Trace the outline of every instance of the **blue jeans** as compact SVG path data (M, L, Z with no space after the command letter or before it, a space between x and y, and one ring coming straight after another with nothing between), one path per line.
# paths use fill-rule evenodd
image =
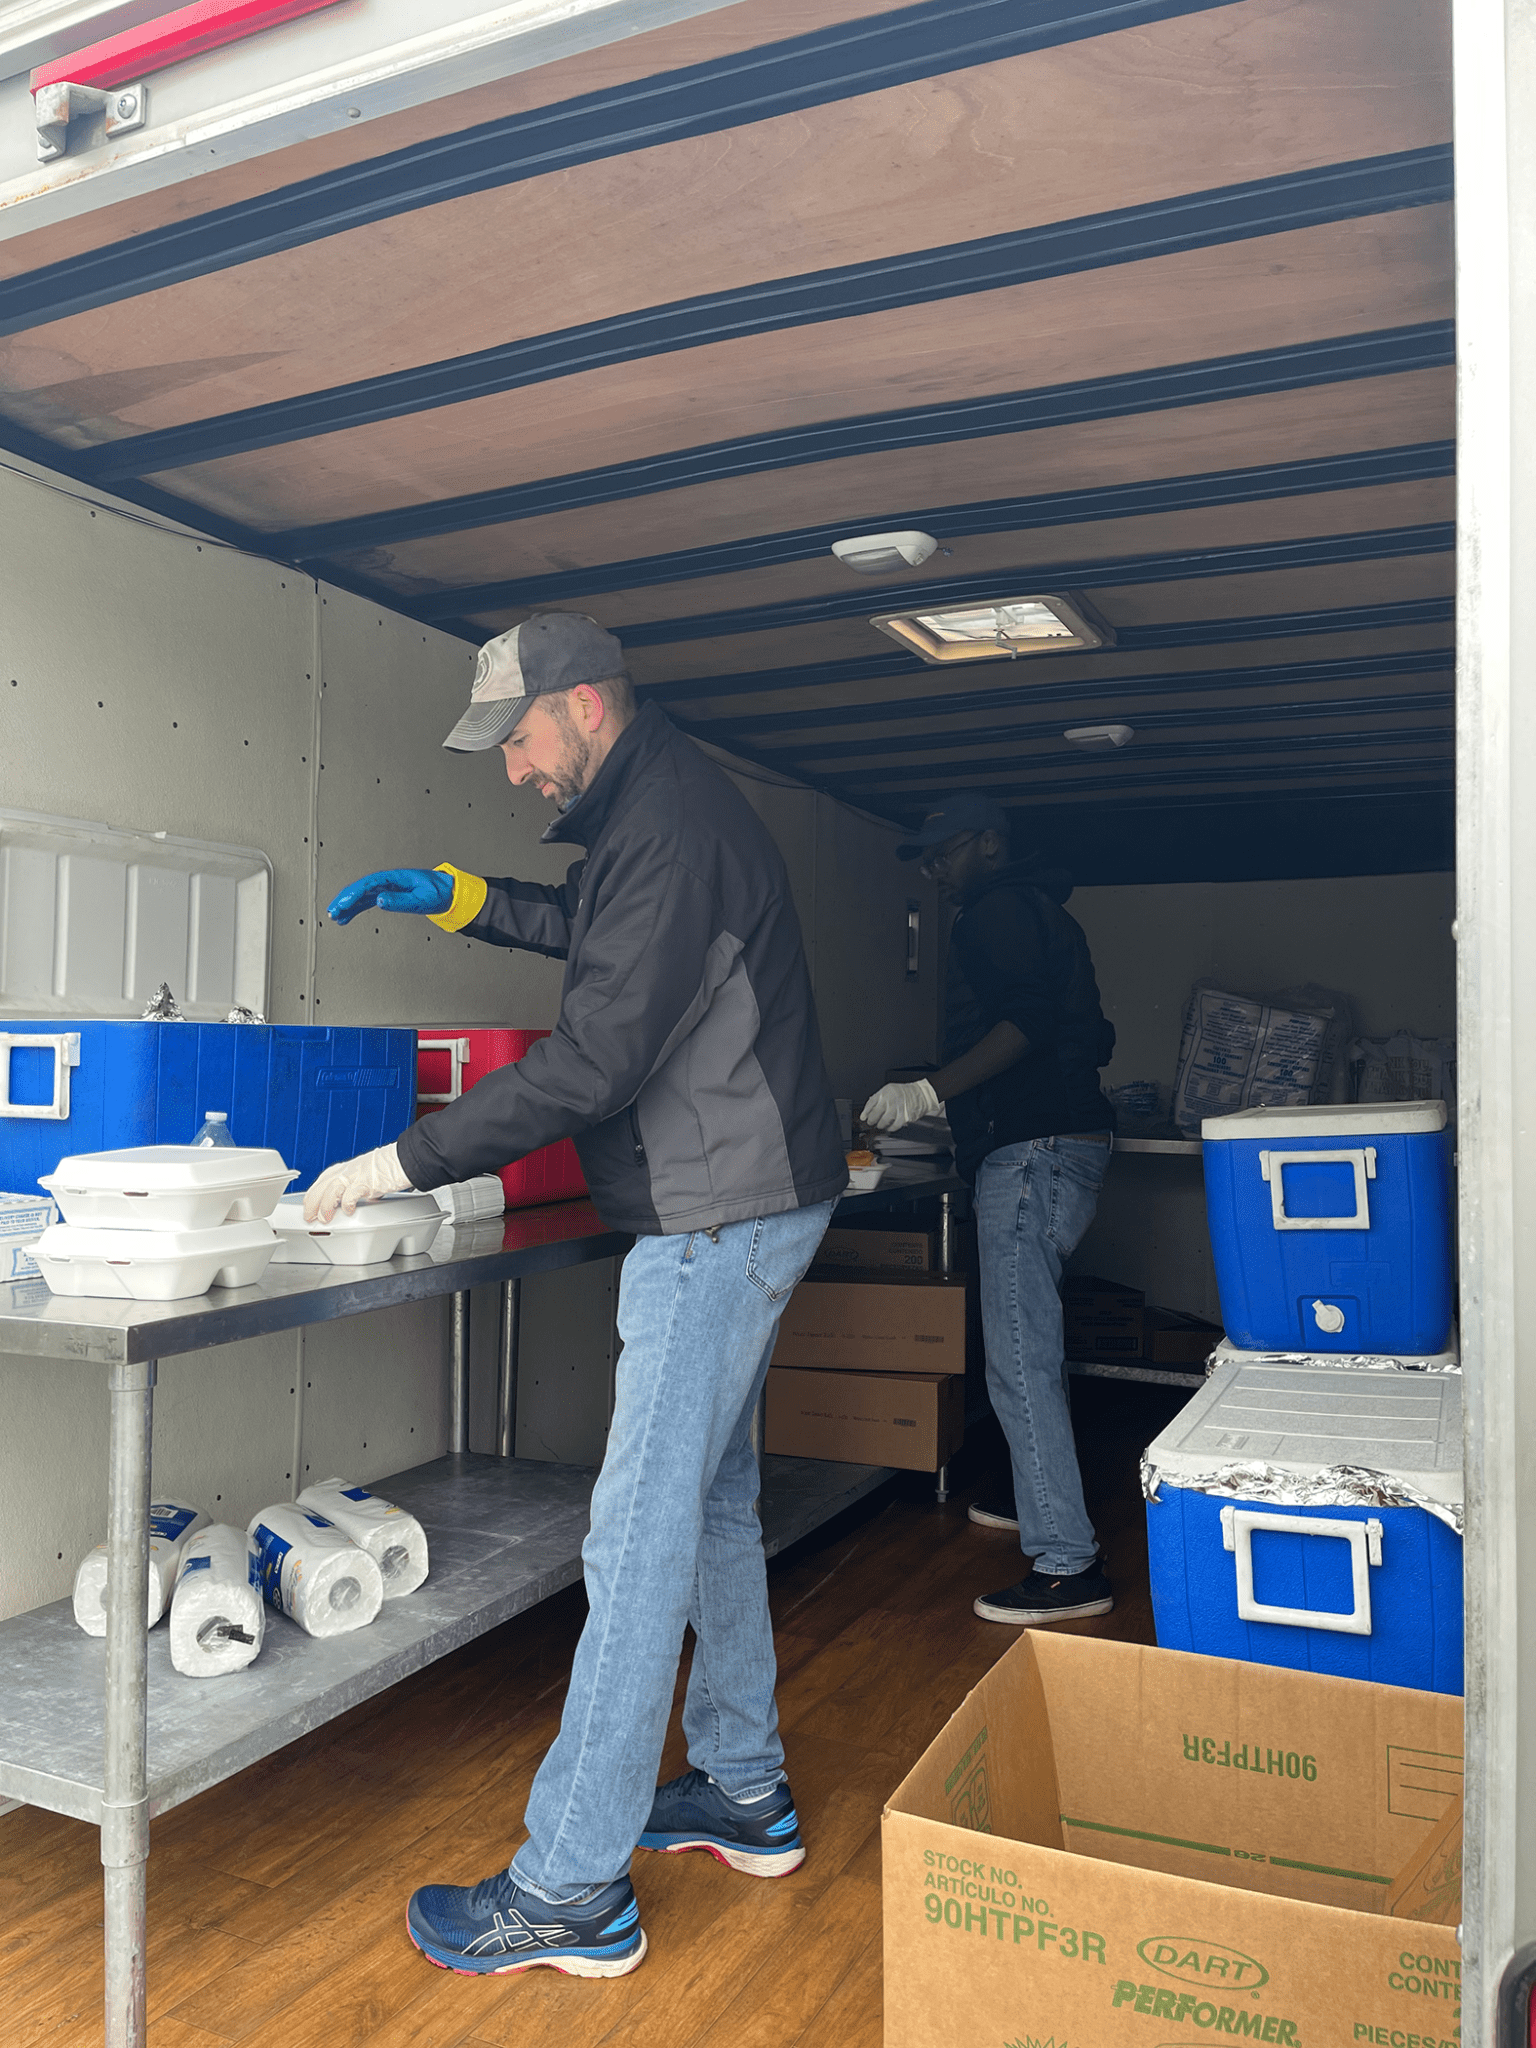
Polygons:
M1067 1575L1087 1569L1097 1557L1096 1536L1086 1511L1071 1422L1059 1288L1063 1267L1093 1219L1111 1151L1109 1143L1052 1136L1005 1146L986 1156L975 1183L982 1309L989 1394L1010 1448L1021 1548L1042 1574Z
M686 1625L692 1623L697 1640L683 1713L689 1759L735 1796L772 1788L784 1775L774 1696L776 1668L757 1500L760 1476L749 1438L783 1308L818 1248L834 1206L828 1203L720 1228L717 1243L706 1233L641 1237L624 1263L617 1324L623 1341L612 1424L582 1554L590 1612L576 1652L559 1734L535 1777L525 1816L529 1837L510 1866L515 1881L554 1903L585 1896L625 1872L650 1812Z

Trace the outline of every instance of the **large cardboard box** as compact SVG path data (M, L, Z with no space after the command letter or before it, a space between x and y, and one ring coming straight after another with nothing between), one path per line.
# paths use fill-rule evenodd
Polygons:
M1303 2048L1459 2048L1460 1966L1454 1926L1460 1851L1442 1833L1462 1787L1461 1702L1434 1694L1043 1631L1026 1631L971 1694L891 1798L883 1821L886 2047L1193 2048L1241 2038Z
M853 1270L833 1278L807 1278L794 1291L781 1318L774 1356L774 1366L821 1370L962 1374L966 1366L966 1281L937 1275L897 1274Z
M774 1367L768 1373L764 1448L769 1454L801 1456L930 1472L948 1462L963 1442L965 1413L964 1378L946 1374L853 1374Z
M933 1267L933 1240L930 1232L840 1228L832 1228L826 1232L817 1251L815 1263L819 1267L897 1270L927 1273Z

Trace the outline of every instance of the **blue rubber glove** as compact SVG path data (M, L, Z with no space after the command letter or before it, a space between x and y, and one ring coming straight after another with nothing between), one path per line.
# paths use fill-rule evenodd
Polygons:
M328 907L328 916L343 927L361 912L376 907L385 911L432 915L446 912L454 899L454 876L440 871L400 868L371 873L340 891Z

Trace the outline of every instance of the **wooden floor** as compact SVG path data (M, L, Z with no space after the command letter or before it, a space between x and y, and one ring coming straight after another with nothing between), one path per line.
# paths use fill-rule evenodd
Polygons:
M305 1740L153 1823L148 1971L151 2048L461 2048L877 2048L881 2038L880 1817L883 1802L973 1684L1016 1639L1011 1629L975 1619L970 1600L1019 1576L1011 1538L968 1523L966 1505L997 1473L977 1470L942 1510L921 1482L904 1480L770 1567L780 1666L779 1702L788 1762L809 1854L801 1871L772 1884L734 1874L705 1855L636 1858L634 1877L651 1951L640 1970L616 1983L569 1980L543 1969L515 1978L471 1979L434 1970L409 1944L402 1921L407 1894L424 1881L472 1882L505 1864L518 1841L530 1779L554 1734L585 1603L578 1585ZM26 1808L0 1819L0 2040L9 2048L71 2048L101 2040L101 1878L95 1829ZM1065 1626L1136 1641L1152 1641L1137 1454L1179 1404L1179 1394L1090 1381L1077 1389L1079 1434L1093 1514L1110 1557L1118 1603L1112 1617ZM686 1767L675 1716L661 1775Z

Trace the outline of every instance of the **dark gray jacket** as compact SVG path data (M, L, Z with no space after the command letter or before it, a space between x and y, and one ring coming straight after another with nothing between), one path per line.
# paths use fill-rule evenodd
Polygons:
M543 835L545 842L577 841L589 850L560 886L496 879L466 935L567 960L559 1022L521 1061L491 1073L456 1103L414 1124L399 1140L400 1163L416 1188L429 1189L499 1167L559 1138L573 1135L593 1199L608 1226L646 1234L680 1233L818 1204L843 1192L847 1177L798 923L781 855L735 784L651 705L621 735L592 785Z

